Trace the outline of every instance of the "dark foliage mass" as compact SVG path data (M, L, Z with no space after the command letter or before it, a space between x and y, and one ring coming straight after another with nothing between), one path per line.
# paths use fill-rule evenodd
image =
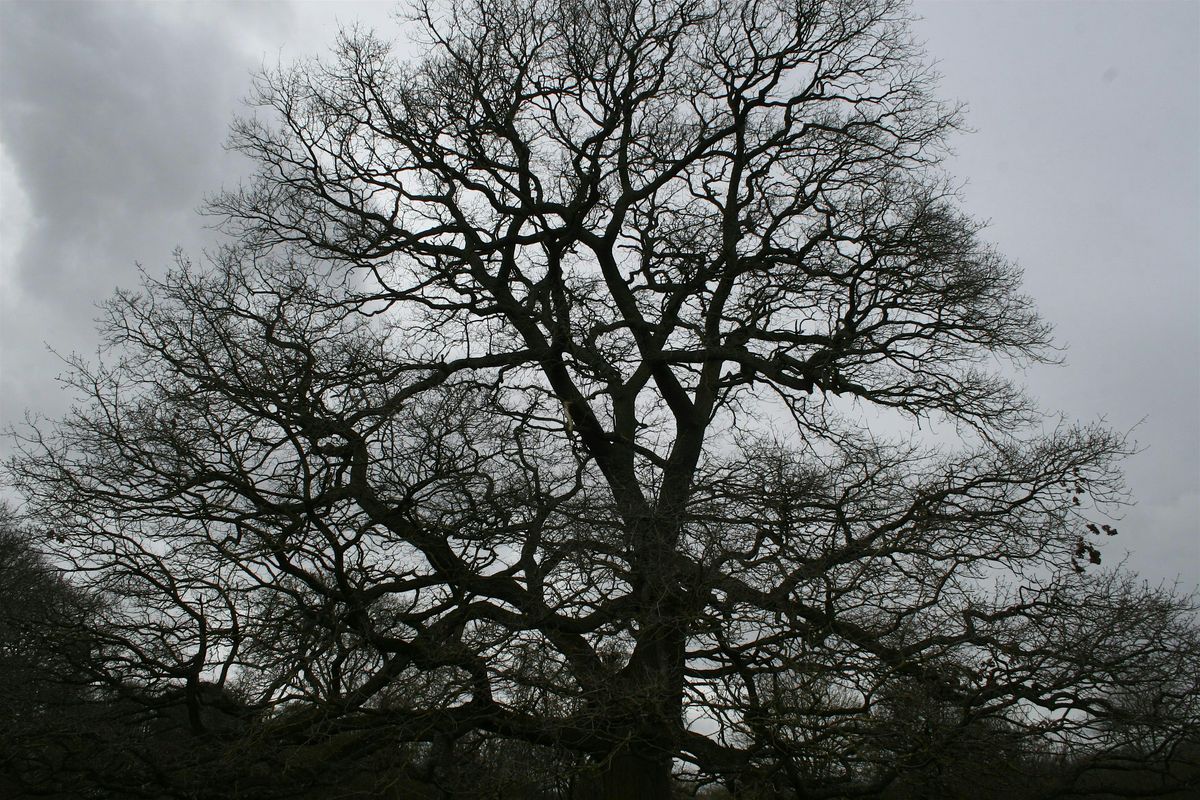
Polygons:
M128 797L387 797L662 798L676 793L745 798L1123 796L1194 788L1200 707L1200 647L1193 601L1098 564L1123 490L1113 465L1128 446L1104 428L1047 424L1002 367L1051 357L1049 333L1019 289L1020 272L982 240L939 166L959 111L937 101L901 4L887 0L464 0L412 12L424 58L400 63L375 35L346 33L331 58L260 76L254 115L236 124L231 143L258 165L254 180L211 201L233 242L202 267L188 263L108 303L106 360L71 364L80 402L67 418L25 429L8 475L26 498L24 529L6 527L4 661L14 720L3 734L5 780L29 792Z

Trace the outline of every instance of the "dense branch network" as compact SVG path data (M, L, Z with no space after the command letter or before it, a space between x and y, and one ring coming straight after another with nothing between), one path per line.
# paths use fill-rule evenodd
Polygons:
M901 5L890 2L478 2L414 10L429 49L423 61L400 64L374 36L346 34L333 60L262 75L255 98L265 114L238 122L231 141L259 165L255 181L212 202L238 240L203 269L187 265L109 303L110 366L74 365L74 383L89 402L52 427L29 432L11 473L55 534L77 581L113 601L98 658L114 684L152 692L222 684L266 715L304 707L332 729L387 730L397 741L440 743L481 733L579 753L598 764L634 763L653 792L675 764L699 776L811 798L878 792L954 742L999 742L1020 752L1085 753L1094 767L1157 752L1196 732L1197 683L1179 668L1198 654L1188 603L1114 573L1099 573L1099 510L1123 497L1110 465L1127 445L1100 427L1029 433L1041 419L991 361L1047 359L1050 335L1019 290L1019 271L984 244L937 166L958 111L934 101ZM856 407L955 422L968 442L960 452L885 440L852 421Z

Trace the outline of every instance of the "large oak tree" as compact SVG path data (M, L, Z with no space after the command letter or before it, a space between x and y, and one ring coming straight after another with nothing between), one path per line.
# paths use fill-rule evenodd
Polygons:
M332 58L261 75L254 114L235 125L231 144L257 163L255 179L211 203L235 242L201 267L186 265L110 302L105 328L113 353L104 365L74 364L73 379L85 399L65 420L27 432L11 471L77 582L108 599L97 669L150 695L182 691L197 736L207 731L201 698L219 684L261 715L267 734L305 738L352 736L424 761L433 782L464 743L511 742L577 758L581 798L667 797L673 770L769 796L840 797L933 781L950 755L1017 767L1063 758L1055 789L1070 789L1086 770L1161 761L1198 726L1197 639L1189 602L1097 566L1111 508L1125 496L1111 463L1128 448L1106 429L1045 423L1003 366L1053 357L1048 330L1019 288L1020 271L984 242L939 166L959 112L937 100L902 4L888 0L469 0L413 10L424 57L400 62L375 35L346 33Z

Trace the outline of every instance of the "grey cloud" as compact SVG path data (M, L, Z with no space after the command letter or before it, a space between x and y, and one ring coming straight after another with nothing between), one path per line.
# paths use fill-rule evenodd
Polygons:
M165 245L190 227L172 224L181 212L189 213L223 173L226 158L220 147L229 108L230 82L218 80L231 66L244 86L250 64L225 41L218 26L197 30L148 13L144 7L95 3L18 4L6 10L0 65L5 76L0 134L36 215L17 268L25 285L35 293L52 286L61 292L65 280L92 294L109 271L128 267L93 263L113 251L159 259Z
M175 246L195 251L212 240L195 211L205 193L237 179L242 166L221 148L227 125L264 54L244 33L245 26L278 34L287 27L288 8L276 5L272 16L263 15L261 4L222 7L226 14L195 15L189 7L169 4L22 2L0 4L0 141L10 172L3 192L9 217L26 205L18 243L5 243L4 285L0 393L4 423L11 423L26 406L52 413L63 406L50 381L58 367L41 342L62 350L92 348L94 305L118 287L137 284L136 261L155 271L168 261Z

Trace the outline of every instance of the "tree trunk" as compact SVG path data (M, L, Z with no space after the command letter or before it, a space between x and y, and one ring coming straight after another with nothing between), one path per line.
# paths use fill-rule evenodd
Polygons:
M639 615L635 646L625 667L616 674L611 694L600 701L596 708L598 718L610 723L602 726L612 734L614 750L594 763L576 782L575 800L668 800L672 793L672 762L682 730L684 669L687 622L696 615L680 585L686 585L673 570L674 558L673 542L678 538L678 519L634 528L637 545L633 585L645 611Z
M574 800L665 800L671 796L671 761L669 757L653 755L638 751L637 747L624 747L579 776L575 785Z

